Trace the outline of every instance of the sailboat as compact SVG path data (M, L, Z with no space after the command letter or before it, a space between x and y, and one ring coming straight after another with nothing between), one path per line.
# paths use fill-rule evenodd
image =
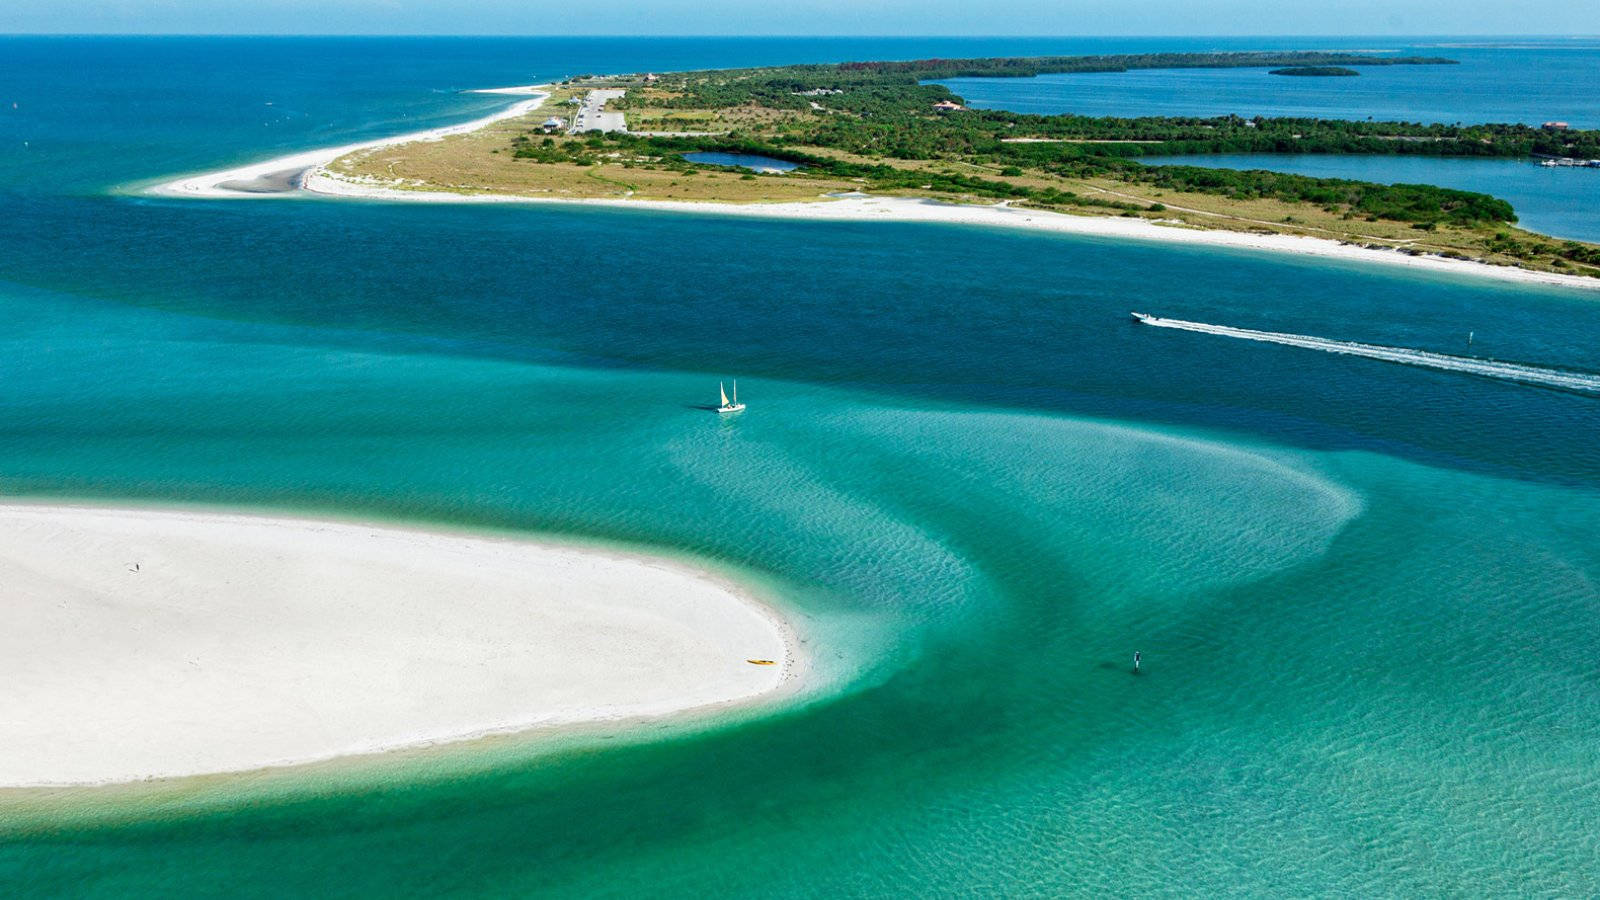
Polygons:
M731 413L743 411L746 405L738 402L737 395L737 380L733 381L733 398L731 402L727 392L724 388L723 384L719 381L719 392L721 401L721 405L715 410L719 413Z

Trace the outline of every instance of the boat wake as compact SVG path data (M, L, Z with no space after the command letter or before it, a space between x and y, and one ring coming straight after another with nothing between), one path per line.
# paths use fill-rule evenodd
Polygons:
M1190 331L1368 358L1389 362L1468 374L1532 385L1600 395L1600 374L1596 374L1480 358L1458 356L1414 349L1336 340L1296 334L1270 332L1157 317L1134 312L1134 319L1144 325Z

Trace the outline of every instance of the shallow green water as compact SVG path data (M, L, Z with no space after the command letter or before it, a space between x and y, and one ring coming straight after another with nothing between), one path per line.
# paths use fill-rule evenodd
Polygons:
M1597 738L1593 633L1600 505L1592 489L1437 468L1361 450L1312 450L1228 435L760 378L742 380L751 412L731 422L703 412L706 377L320 345L307 331L35 296L8 300L28 329L8 343L12 397L3 408L7 491L272 505L578 534L685 551L763 572L798 611L831 681L821 697L791 713L711 732L675 729L642 746L586 738L556 754L536 741L420 756L365 771L317 770L254 784L206 783L187 799L160 792L61 798L64 810L132 815L132 821L39 832L39 816L20 817L0 860L30 890L163 891L224 877L231 893L321 892L331 879L349 892L523 890L617 893L1135 890L1180 892L1192 880L1237 892L1590 891ZM1132 648L1146 654L1142 677L1127 671ZM1396 379L1437 377L1383 366Z
M589 210L463 209L307 201L222 204L155 202L85 190L78 197L13 193L0 227L0 493L15 496L217 504L557 534L688 556L761 583L798 619L824 675L817 691L770 715L447 748L369 763L151 786L0 797L0 879L8 894L45 896L545 894L570 896L1216 894L1593 894L1600 890L1600 657L1594 637L1600 611L1600 456L1595 398L1367 360L1130 325L1127 311L1600 371L1600 307L1589 295L1262 256L959 228L738 221ZM749 412L732 420L705 412L717 379L737 375Z

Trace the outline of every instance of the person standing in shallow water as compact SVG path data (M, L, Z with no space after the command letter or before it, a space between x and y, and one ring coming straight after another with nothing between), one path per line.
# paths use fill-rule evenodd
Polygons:
M1140 667L1142 659L1142 655L1141 652L1136 650L1133 656L1133 672L1137 675L1140 671Z

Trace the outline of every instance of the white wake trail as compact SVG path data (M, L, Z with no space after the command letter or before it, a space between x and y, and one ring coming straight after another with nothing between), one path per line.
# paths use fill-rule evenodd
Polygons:
M1340 354L1358 356L1395 363L1463 373L1533 385L1600 394L1600 375L1524 364L1453 355L1406 348L1327 339L1311 336L1270 332L1136 314L1135 318L1142 324L1270 343Z

